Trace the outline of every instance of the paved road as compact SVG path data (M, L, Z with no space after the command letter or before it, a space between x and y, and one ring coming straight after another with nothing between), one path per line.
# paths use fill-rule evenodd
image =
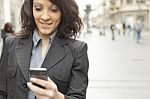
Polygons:
M82 36L81 37L80 39L83 40L88 43L89 49L88 51L90 63L89 76L89 81L90 79L89 86L87 92L87 99L150 99L150 35L145 33L142 35L142 39L140 44L137 44L135 39L133 35L127 36L120 35L116 35L115 41L111 41L111 32L107 30L106 33L106 37L100 36L97 30L93 29L93 33Z

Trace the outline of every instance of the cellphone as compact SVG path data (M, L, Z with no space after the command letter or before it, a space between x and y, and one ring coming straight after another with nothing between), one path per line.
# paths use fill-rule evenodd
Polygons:
M48 81L47 70L46 68L30 68L30 78L36 78ZM44 87L38 84L32 82L33 84L39 87L44 89Z

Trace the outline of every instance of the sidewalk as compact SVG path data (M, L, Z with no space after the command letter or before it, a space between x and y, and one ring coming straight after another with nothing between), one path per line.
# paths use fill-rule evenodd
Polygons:
M87 92L87 99L149 99L150 97L150 60L149 62L150 56L150 36L146 35L142 35L142 39L140 44L137 44L135 38L133 38L133 36L129 36L131 37L121 35L121 36L117 35L115 41L111 41L111 35L110 30L106 31L106 37L100 36L98 31L93 29L93 33L85 35L85 36L80 39L88 43L88 51L90 64L89 73L89 84Z

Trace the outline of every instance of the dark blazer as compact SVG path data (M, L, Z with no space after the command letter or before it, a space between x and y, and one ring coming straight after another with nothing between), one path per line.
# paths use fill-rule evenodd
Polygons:
M65 99L86 99L86 91L88 83L88 71L89 65L87 53L87 44L81 41L74 40L70 39L63 39L56 36L53 42L42 65L42 67L44 67L48 69L48 73L47 71L48 76L52 79L57 86L59 91L65 95ZM6 49L3 53L3 56L1 60L0 67L0 99L27 99L27 95L29 90L26 85L29 80L29 66L30 62L33 43L32 41L32 37L26 38L28 39L20 39L15 37L6 39Z

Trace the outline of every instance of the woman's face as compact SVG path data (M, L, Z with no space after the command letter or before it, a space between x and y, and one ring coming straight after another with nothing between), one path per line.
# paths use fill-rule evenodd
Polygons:
M58 7L52 3L51 4L50 0L33 0L33 14L36 25L41 36L42 35L52 35L52 34L57 28L60 22L61 18L61 13Z

